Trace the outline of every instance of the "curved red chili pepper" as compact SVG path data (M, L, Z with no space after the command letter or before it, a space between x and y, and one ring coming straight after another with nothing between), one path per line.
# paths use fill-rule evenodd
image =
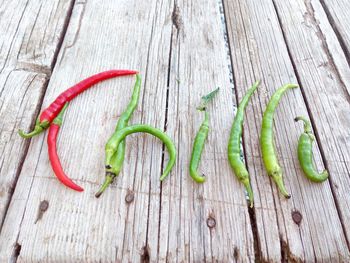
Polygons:
M70 101L78 95L100 81L120 76L131 75L138 73L137 71L131 70L109 70L96 74L85 79L68 89L59 95L41 114L36 123L34 130L30 133L26 133L19 129L19 135L24 138L30 138L40 133L49 127L51 122L53 121L60 112L64 106L66 102Z
M57 117L55 118L50 126L47 141L48 145L48 149L49 159L53 170L56 176L63 184L72 189L80 192L85 190L84 189L73 182L64 172L57 153L57 144L56 146L57 137L62 121L63 114L68 104L67 102Z

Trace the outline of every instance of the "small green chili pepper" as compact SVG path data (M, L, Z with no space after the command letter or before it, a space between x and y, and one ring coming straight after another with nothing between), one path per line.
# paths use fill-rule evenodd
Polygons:
M263 115L260 142L262 152L262 156L265 167L269 176L271 176L274 181L281 192L286 198L291 198L290 194L286 190L283 181L283 176L281 167L279 166L277 157L274 146L273 137L273 124L274 112L278 105L281 98L286 91L290 89L297 88L299 85L291 84L286 84L280 88L274 93L269 102Z
M242 130L244 118L244 112L251 97L259 85L260 81L256 81L253 85L247 92L240 103L232 125L228 146L228 158L231 166L236 176L244 185L249 197L250 207L253 207L254 201L253 192L250 183L250 177L245 165L244 164L241 159L241 144Z
M112 167L106 167L106 175L104 183L101 185L106 189L108 185L112 183L114 179L118 176L121 170L124 161L125 153L125 139L119 145L116 152L110 152L108 158L111 158ZM136 81L133 90L132 96L130 101L125 111L121 115L118 120L116 127L115 132L120 130L128 126L128 122L137 106L139 98L141 86L141 78L139 74L136 74ZM95 196L98 197L102 194L103 190L99 189Z
M168 150L169 154L169 160L167 165L160 179L162 182L170 172L175 163L176 159L176 149L174 144L172 140L162 131L158 129L148 125L139 124L137 125L132 125L116 131L108 141L105 148L106 156L105 164L109 169L113 169L113 165L112 161L113 157L113 154L120 144L128 135L141 132L146 133L153 135L161 140L166 146ZM100 192L103 192L110 183L107 179L97 194L97 198Z
M299 116L295 118L295 121L300 121L300 120L304 122L304 132L300 135L298 143L298 157L300 165L306 177L310 180L314 182L322 182L327 179L329 175L326 169L322 173L318 173L312 161L313 157L312 149L312 145L315 138L311 131L311 124L305 117Z
M205 118L200 127L196 135L193 146L192 151L189 170L190 170L190 175L196 183L201 183L205 182L205 176L203 175L199 175L197 170L198 168L205 142L207 138L209 130L209 115L206 110L207 105L215 96L219 90L219 88L218 88L207 95L202 97L202 101L201 105L196 109L202 112L203 110L205 114Z

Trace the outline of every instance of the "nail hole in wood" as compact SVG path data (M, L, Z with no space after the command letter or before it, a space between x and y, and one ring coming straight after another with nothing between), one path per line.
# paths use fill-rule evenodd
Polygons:
M14 246L13 254L12 255L13 262L16 262L19 255L20 255L21 249L21 245L18 243L17 242Z
M299 211L295 210L296 211L292 211L292 218L295 224L296 223L297 225L301 225L300 224L302 220L302 215Z
M147 245L143 247L142 250L141 259L141 263L149 263L150 261L149 249L148 245Z
M239 259L239 250L235 245L234 250L234 257L236 261Z
M211 215L209 215L209 217L207 219L207 226L210 228L214 228L216 226L216 222L215 218Z
M46 200L42 200L44 201L41 201L39 208L41 212L46 212L49 206L49 202Z
M133 202L134 198L134 192L130 190L128 190L128 192L126 196L125 197L125 202L129 204L132 202Z
M44 200L40 202L38 214L36 219L35 224L40 220L41 220L44 213L48 210L49 206L49 202L46 200Z

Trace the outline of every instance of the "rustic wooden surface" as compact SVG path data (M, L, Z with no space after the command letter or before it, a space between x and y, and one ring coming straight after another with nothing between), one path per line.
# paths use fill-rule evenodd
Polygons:
M350 226L347 222L350 217L350 21L348 17L350 2L346 0L245 0L229 0L207 1L193 0L143 1L22 0L18 1L0 1L0 255L1 262L205 262L350 262ZM66 189L55 179L47 158L46 134L24 141L17 134L18 128L31 129L39 112L61 92L84 77L111 68L139 69L143 80L140 103L130 123L147 123L164 130L173 138L178 150L178 160L170 176L160 184L159 177L168 157L159 141L147 135L128 136L126 158L122 173L99 200L93 196L104 177L104 144L114 129L118 117L128 102L134 78L128 77L105 81L75 99L66 112L58 143L59 153L66 172L86 190L81 194ZM298 83L300 88L288 92L280 103L275 120L275 143L284 172L286 185L293 197L289 200L283 199L264 170L258 145L262 113L273 91L286 82ZM263 82L246 109L242 144L255 195L255 209L248 209L243 188L228 166L226 149L227 141L236 106L249 86L259 78ZM201 96L219 86L221 91L209 108L211 129L199 169L208 176L205 184L197 185L190 179L187 171L193 139L203 117L195 108ZM318 169L328 168L331 178L323 184L312 184L303 177L296 156L297 139L302 130L301 124L294 123L293 118L301 113L311 119L316 138L314 158ZM47 201L49 205L47 211L39 211L40 204Z

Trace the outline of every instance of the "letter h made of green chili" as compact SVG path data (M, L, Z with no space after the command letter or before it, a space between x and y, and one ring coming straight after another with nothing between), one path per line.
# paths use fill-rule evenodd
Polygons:
M111 149L106 152L106 157L112 165L109 164L105 167L106 171L106 175L105 180L101 187L95 195L98 198L108 186L113 182L114 178L118 176L121 170L124 161L126 144L124 139L119 145L117 149ZM116 132L128 126L128 123L134 112L138 104L139 97L141 88L141 76L138 74L136 74L136 81L133 90L132 96L129 103L124 111L119 118L116 126L115 131Z

